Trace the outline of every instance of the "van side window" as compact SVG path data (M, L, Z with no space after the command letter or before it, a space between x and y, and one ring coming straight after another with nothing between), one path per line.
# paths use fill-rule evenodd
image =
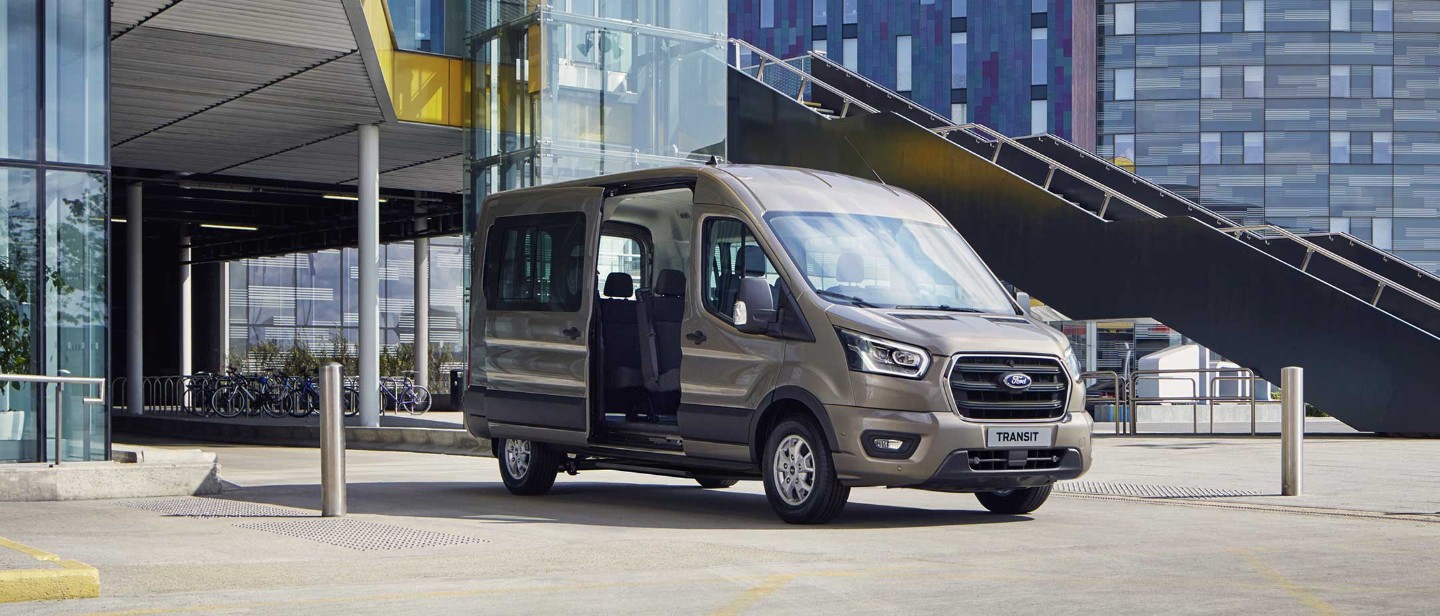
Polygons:
M643 247L635 238L601 234L599 256L597 265L598 275L597 281L602 287L610 274L617 272L628 274L634 282L632 292L645 285L646 279L643 266Z
M740 281L747 271L753 275L762 272L773 287L779 277L777 270L765 255L754 235L741 221L733 219L720 218L707 221L704 227L704 255L702 296L707 309L728 321L732 319L735 298L739 291Z
M579 310L584 292L585 232L585 217L583 213L575 212L497 218L487 236L483 279L487 310L504 310L575 312Z

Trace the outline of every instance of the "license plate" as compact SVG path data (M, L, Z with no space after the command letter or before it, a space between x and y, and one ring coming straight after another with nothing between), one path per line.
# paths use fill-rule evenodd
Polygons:
M1039 426L1037 427L988 427L987 432L987 448L1048 448L1053 445L1054 437L1054 426Z

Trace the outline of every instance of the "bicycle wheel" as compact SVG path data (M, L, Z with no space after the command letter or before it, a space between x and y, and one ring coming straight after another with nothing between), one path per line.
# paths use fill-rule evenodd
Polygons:
M414 386L411 391L411 398L408 410L412 415L418 415L423 414L431 408L433 402L430 391L425 386Z
M202 416L206 415L205 394L202 384L191 381L186 384L181 402L182 410L190 415Z
M342 411L344 416L354 416L359 414L359 391L353 388L348 387L343 390L342 399Z
M233 387L225 387L216 391L212 400L212 405L217 415L224 418L234 418L249 411L249 398Z

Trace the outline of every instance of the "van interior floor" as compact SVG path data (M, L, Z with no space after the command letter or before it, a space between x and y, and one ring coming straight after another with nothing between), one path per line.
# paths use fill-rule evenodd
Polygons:
M628 420L624 414L607 413L604 419L604 440L611 443L635 445L664 449L680 449L683 443L679 437L679 430L675 417L662 417L657 421L638 421Z

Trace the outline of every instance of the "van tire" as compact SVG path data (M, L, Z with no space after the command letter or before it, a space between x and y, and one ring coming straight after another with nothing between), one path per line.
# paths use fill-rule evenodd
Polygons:
M975 496L984 507L992 513L1014 515L1031 513L1040 507L1048 499L1053 487L1048 485L1043 487L1021 488L1011 490L995 492L976 492Z
M732 487L738 483L738 480L729 479L707 478L697 478L696 481L702 489L722 489Z
M552 487L558 473L560 462L560 454L544 444L521 439L501 439L497 441L496 454L505 487L514 495L531 496L544 494Z
M764 487L773 510L783 521L793 524L822 524L828 522L841 513L848 499L850 488L841 484L836 475L831 453L824 433L811 418L793 416L781 420L767 437L761 463ZM802 467L813 466L810 472L794 471L792 477L797 481L809 479L810 491L802 496L782 484L779 475L787 472L776 473L777 462L783 444L789 453L785 464L800 463Z

